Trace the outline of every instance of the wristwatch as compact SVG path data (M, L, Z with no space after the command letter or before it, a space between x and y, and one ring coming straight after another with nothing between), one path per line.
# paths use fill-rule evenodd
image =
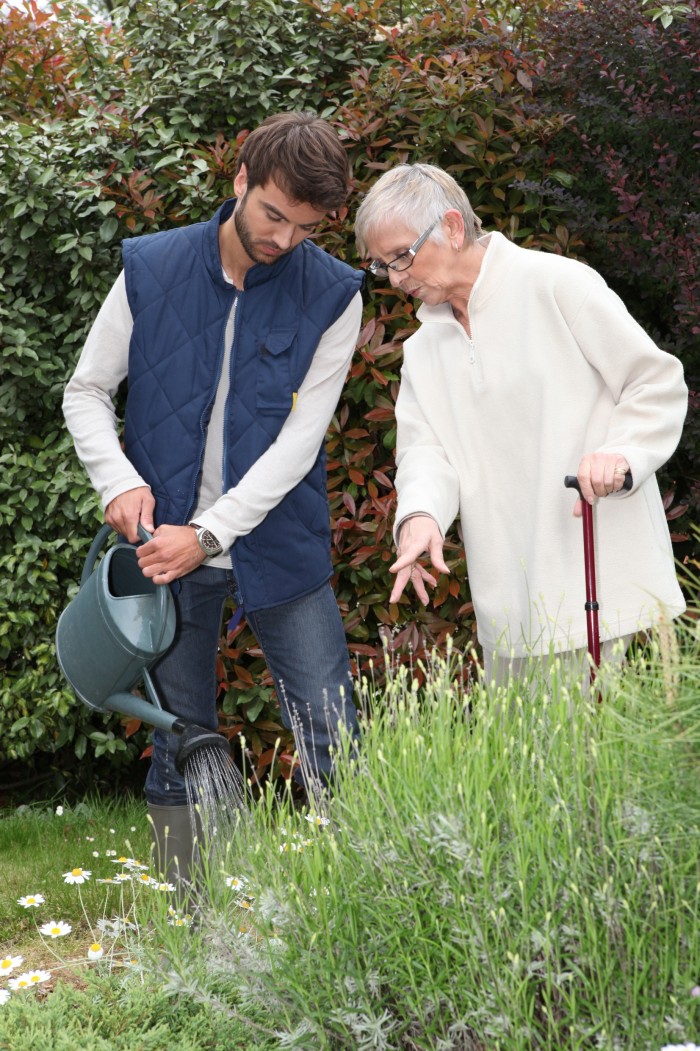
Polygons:
M223 553L223 547L216 537L206 528L196 523L190 522L191 527L195 529L197 540L200 547L207 557L213 557Z

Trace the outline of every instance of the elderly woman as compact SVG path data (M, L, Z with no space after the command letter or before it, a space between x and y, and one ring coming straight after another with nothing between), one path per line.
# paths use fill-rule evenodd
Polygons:
M400 165L381 176L362 201L355 223L360 252L373 258L368 271L420 302L418 331L406 340L397 414L397 560L390 569L397 576L390 600L396 603L410 579L424 605L435 579L418 561L427 552L435 570L446 573L442 541L458 511L461 517L469 579L487 680L501 681L522 662L566 651L579 661L586 658L585 586L579 503L563 485L564 475L576 472L584 499L597 507L597 564L602 654L660 618L677 616L686 608L676 577L670 537L654 472L671 456L679 440L688 403L681 362L657 348L598 273L582 263L553 254L520 248L498 232L484 234L464 192L449 174L429 164ZM627 470L632 473L632 490L621 491Z

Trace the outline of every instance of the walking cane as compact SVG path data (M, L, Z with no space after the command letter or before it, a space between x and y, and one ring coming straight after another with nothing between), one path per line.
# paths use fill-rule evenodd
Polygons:
M581 498L583 507L582 521L583 525L584 557L586 588L586 600L585 605L587 628L588 651L592 659L590 677L591 685L594 681L600 664L600 644L598 615L599 605L597 600L593 522L593 508L582 496L579 482L576 476L566 475L564 482L565 487L575 489ZM632 474L628 471L625 477L622 490L631 490L633 482Z

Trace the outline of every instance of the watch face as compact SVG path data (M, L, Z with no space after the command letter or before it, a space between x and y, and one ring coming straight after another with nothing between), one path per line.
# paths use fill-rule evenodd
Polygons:
M223 549L218 541L211 532L205 529L201 529L197 534L200 545L207 554L214 555L221 553Z

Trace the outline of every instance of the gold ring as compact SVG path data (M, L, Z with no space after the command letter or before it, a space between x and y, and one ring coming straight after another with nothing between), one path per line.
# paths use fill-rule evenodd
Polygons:
M614 470L614 474L616 475L623 476L627 474L627 468L618 466Z

